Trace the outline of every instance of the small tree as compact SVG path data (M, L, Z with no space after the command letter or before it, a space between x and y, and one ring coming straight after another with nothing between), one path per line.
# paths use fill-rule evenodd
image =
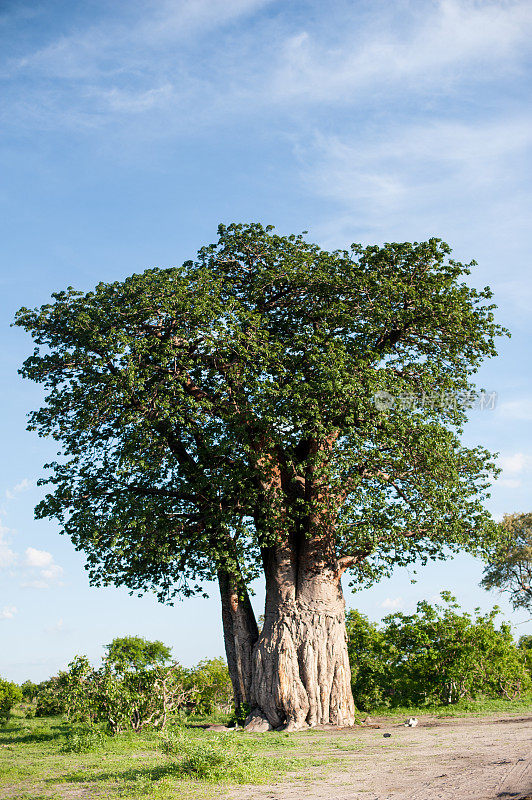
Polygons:
M507 592L514 609L522 608L532 611L532 513L516 513L504 515L503 520L498 524L500 538L495 549L488 552L485 557L487 562L481 584L487 590L495 588L502 592Z
M0 723L4 723L8 721L12 709L14 705L22 700L22 692L20 687L14 683L0 678Z
M170 713L184 708L198 692L190 678L190 671L175 663L169 666L156 666L123 670L123 661L118 662L118 669L106 659L100 669L94 669L85 656L76 656L69 665L68 671L59 674L56 686L60 700L70 720L89 724L104 722L113 735L131 727L137 733L147 726L163 729Z
M90 663L87 657L78 655L69 663L67 671L61 671L57 677L56 688L62 707L70 720L90 724L99 720L98 684L98 675Z
M107 652L106 661L107 665L121 673L146 669L163 665L171 659L171 648L165 645L160 640L150 641L138 636L116 637L106 648Z
M460 611L456 599L448 592L441 592L446 605L432 605L425 601L418 603L416 615L405 615L399 612L385 618L387 640L394 653L391 665L393 676L393 699L394 704L454 703L464 697L474 697L478 695L501 696L511 699L530 687L530 682L521 656L514 642L509 624L503 622L497 630L494 623L501 610L497 606L488 614L472 616Z

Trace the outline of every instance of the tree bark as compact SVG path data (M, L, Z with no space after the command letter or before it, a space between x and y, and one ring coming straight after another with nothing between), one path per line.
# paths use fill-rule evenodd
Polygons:
M252 662L253 649L257 641L259 634L254 612L245 586L240 586L234 576L228 572L219 569L218 579L221 601L223 630L226 655L229 673L233 689L237 718L241 717L243 711L248 711L251 706Z
M345 605L341 585L341 573L336 558L328 552L328 547L320 537L299 541L295 537L286 545L269 548L263 553L266 584L265 623L253 653L253 677L251 689L252 711L247 721L248 730L265 730L269 727L290 730L321 724L348 726L354 725L355 711L351 687L351 675L348 657L345 622Z

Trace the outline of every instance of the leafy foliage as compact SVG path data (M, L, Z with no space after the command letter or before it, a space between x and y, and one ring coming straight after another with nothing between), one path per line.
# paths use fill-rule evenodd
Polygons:
M165 734L160 747L162 751L174 764L177 775L215 783L229 780L238 783L246 783L259 775L265 768L265 759L260 757L250 745L248 741L244 741L234 733L210 733L207 738L184 729L180 729Z
M39 691L39 684L34 683L30 680L26 680L25 682L21 684L21 689L23 698L25 701L32 702L36 698Z
M171 649L160 641L150 641L138 636L116 637L106 648L107 652L106 662L108 666L118 672L123 673L133 670L141 670L163 665L171 659Z
M22 692L20 687L14 683L0 678L0 723L4 723L8 721L12 709L15 704L21 701L22 697Z
M36 704L35 717L44 717L60 715L66 712L66 708L63 697L61 684L59 676L54 676L49 679L38 684L38 691L36 697Z
M518 645L520 649L523 653L524 660L532 679L532 635L526 635L520 637Z
M187 686L187 672L178 663L167 667L159 666L118 673L110 668L106 661L99 670L94 670L84 656L77 656L69 665L69 670L60 676L61 695L70 720L86 723L105 722L110 732L114 734L131 727L137 733L146 726L164 728L169 713L184 706L194 693L194 688Z
M400 612L387 616L380 628L357 612L348 612L349 653L353 672L353 695L358 707L366 710L381 704L396 706L418 706L457 702L465 698L487 697L512 699L531 689L531 682L524 654L515 644L508 623L502 623L498 629L494 623L500 611L497 607L485 615L477 613L475 617L460 611L455 599L446 591L441 595L446 605L432 605L425 601L418 603L416 614L406 615Z
M226 662L221 658L214 659L203 659L190 674L190 681L195 690L194 701L194 713L209 715L217 709L224 712L232 712L234 705L233 692Z
M500 534L495 550L489 550L485 557L487 562L481 585L487 589L495 588L508 593L514 608L524 608L532 611L532 513L506 514L498 526Z
M155 589L162 600L197 591L221 569L232 571L246 583L263 569L259 551L290 531L328 530L335 555L358 583L371 583L400 564L441 557L462 548L475 552L495 534L482 504L495 467L487 450L461 446L459 434L468 412L456 399L471 392L471 376L484 358L495 354L494 338L504 331L494 323L490 289L476 290L462 281L472 267L450 259L450 248L439 239L328 252L298 236L283 237L256 223L218 227L218 242L200 249L197 260L172 269L153 269L84 293L70 287L38 310L20 309L15 322L32 334L38 347L24 364L21 374L44 385L46 404L31 415L30 428L61 443L63 458L48 465L51 491L36 509L38 517L55 517L87 559L90 578L94 585L123 584L134 590ZM383 390L392 398L431 398L430 402L377 405L374 398Z
M78 728L74 729L67 734L65 742L60 750L65 753L87 753L101 750L105 742L105 737L102 732L92 727L86 728Z
M163 730L168 719L180 712L211 713L216 709L227 712L233 709L232 690L227 667L222 659L203 660L195 668L187 669L175 662L166 665L171 650L159 641L150 642L138 637L122 637L114 639L107 647L107 655L99 669L95 669L85 656L77 656L68 664L68 669L43 684L37 696L37 716L65 713L69 721L88 726L104 723L109 731L114 734L129 729L138 732L147 727Z
M347 630L349 659L352 672L352 687L355 704L360 710L368 710L380 705L385 702L385 693L388 686L389 668L389 649L384 632L373 622L356 610L350 610L346 616L346 626Z

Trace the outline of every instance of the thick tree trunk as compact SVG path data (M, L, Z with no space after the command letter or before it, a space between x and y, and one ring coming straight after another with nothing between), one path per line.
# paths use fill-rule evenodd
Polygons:
M324 556L322 543L304 541L298 548L293 545L271 548L265 555L266 591L265 623L254 651L251 695L252 709L247 725L249 731L283 727L287 731L320 724L354 725L355 708L350 684L351 676L346 642L345 607L338 565L334 556Z
M255 617L247 591L244 586L238 587L237 580L229 573L219 569L218 578L222 609L222 618L225 648L228 668L233 688L237 717L241 716L243 709L251 707L252 659L253 649L257 641L259 634Z

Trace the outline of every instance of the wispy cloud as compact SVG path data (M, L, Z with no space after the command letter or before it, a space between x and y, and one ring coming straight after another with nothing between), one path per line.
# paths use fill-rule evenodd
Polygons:
M499 485L505 488L512 489L522 488L522 480L515 478L502 478L498 480L498 485Z
M499 457L498 462L505 473L520 473L529 468L532 463L532 458L522 452L518 452L513 454Z
M32 482L27 478L25 478L10 489L7 489L5 493L6 499L11 500L15 500L16 496L32 487Z
M523 398L513 401L507 401L500 404L499 411L503 417L513 420L532 420L532 398ZM524 292L528 288L522 284Z
M4 620L11 619L15 616L17 612L17 607L10 605L12 606L4 606L0 611L0 620Z
M497 481L497 485L509 489L518 489L522 487L524 482L528 477L527 473L529 473L532 467L532 456L522 452L517 452L510 454L500 455L497 462L503 471L502 475Z
M203 36L209 32L249 14L266 5L270 0L178 0L166 0L166 2L145 2L136 4L137 14L132 11L112 20L104 12L100 21L94 22L83 29L63 33L46 45L8 62L6 72L13 74L20 72L66 81L94 81L128 77L140 83L143 77L139 68L146 68L148 79L163 71L168 64L168 49L178 45L188 44L191 36ZM178 60L174 51L174 63Z
M383 215L400 211L403 217L415 209L424 209L429 215L435 202L441 205L455 196L459 199L476 196L482 191L501 190L501 186L515 179L521 156L532 142L532 129L530 117L503 121L478 121L469 124L439 120L393 129L388 128L378 135L361 135L358 131L351 140L334 136L316 135L313 147L299 151L307 183L316 193L337 200L367 218L384 218Z
M65 627L64 621L61 617L56 623L49 625L44 628L45 632L52 635L64 634L70 632L68 628Z
M5 122L40 127L64 127L93 130L123 121L124 116L144 117L148 135L169 136L177 132L194 133L200 123L262 115L268 106L270 114L290 112L294 104L311 108L334 104L354 110L365 108L374 95L400 104L400 97L423 93L430 97L453 91L455 86L520 72L532 29L532 6L525 0L475 2L468 0L392 4L384 2L338 6L301 17L271 0L169 0L137 4L114 19L101 12L101 18L83 30L65 31L51 41L5 63L3 76L16 86L7 102ZM272 5L272 14L261 16L262 9Z
M400 85L402 90L421 91L432 85L436 77L445 84L459 82L465 78L463 71L467 65L468 80L488 77L485 66L509 62L515 64L528 42L532 25L532 8L528 2L490 2L478 3L461 0L444 0L433 4L399 4L399 10L391 3L386 13L381 4L375 4L377 12L369 24L369 31L353 17L344 25L342 40L331 45L320 41L318 37L306 31L301 32L286 41L275 75L276 92L279 96L324 102L353 102L353 94L369 90L380 92L387 87Z

